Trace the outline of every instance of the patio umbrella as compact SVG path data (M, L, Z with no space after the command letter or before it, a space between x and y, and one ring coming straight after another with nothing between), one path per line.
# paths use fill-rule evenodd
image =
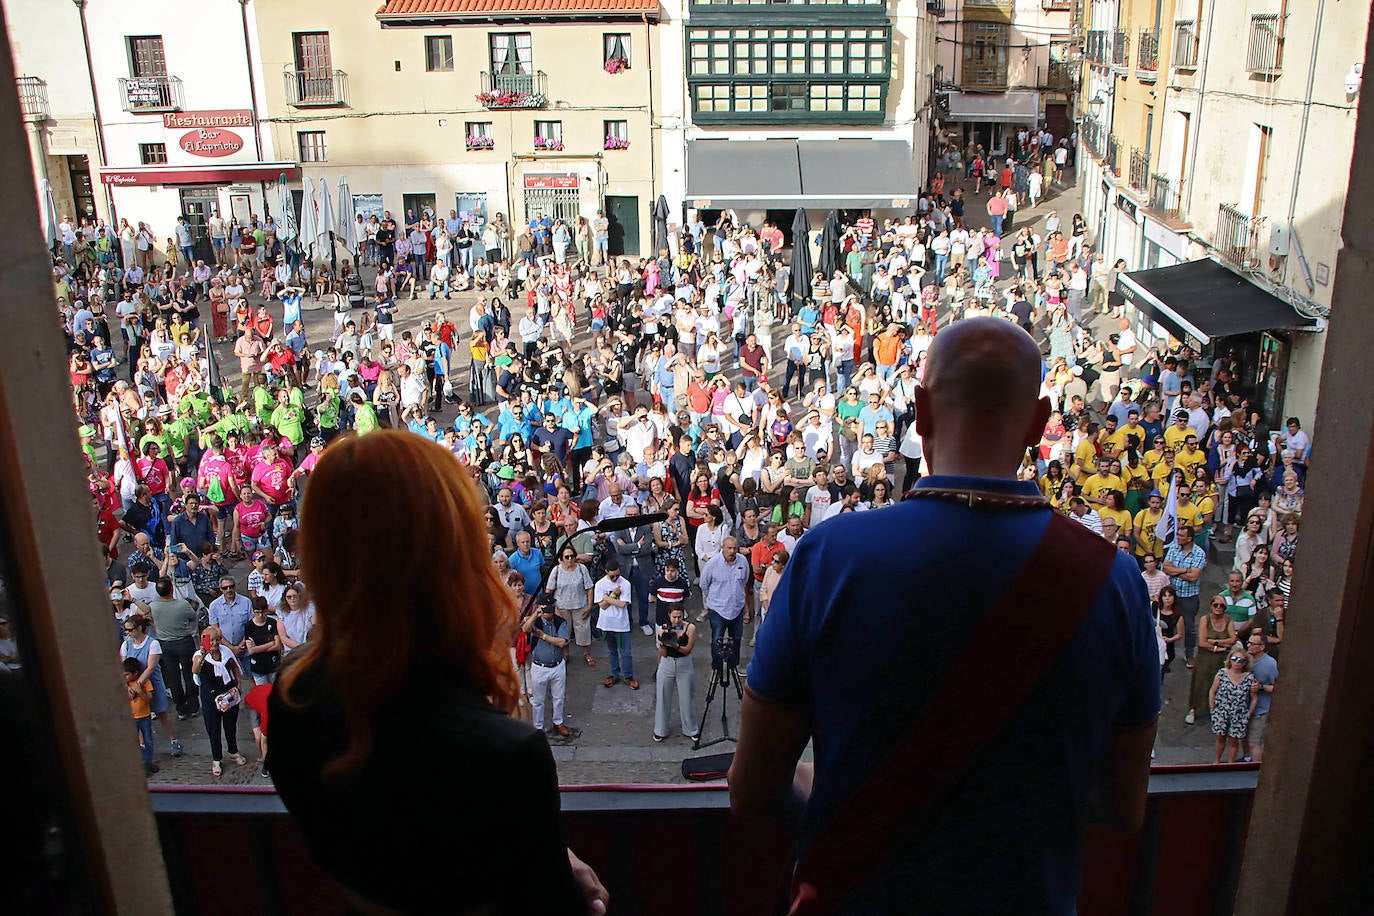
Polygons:
M357 214L352 195L346 177L341 176L338 187L337 228L337 237L352 256L357 250L359 242L357 228Z
M307 176L303 181L303 196L302 200L300 224L298 232L298 244L312 264L314 260L314 251L318 229L318 220L315 189L311 180Z
M819 252L817 260L817 269L828 279L832 278L839 266L839 254L840 234L839 221L835 211L831 210L828 214L819 238Z
M279 216L276 222L278 238L286 245L296 240L299 234L291 192L288 186L285 173L280 173L277 185Z
M667 224L670 213L669 206L665 196L660 194L653 208L653 228L655 249L669 248L668 228Z
M327 178L321 178L317 200L318 213L317 238L322 256L327 256L331 266L331 273L337 276L337 263L334 243L335 233L334 207L331 197L330 185Z
M791 289L791 311L794 315L810 298L812 293L811 281L813 272L809 239L810 227L805 209L797 209L792 226Z
M42 179L40 187L40 207L41 227L44 233L46 246L50 251L54 250L58 242L58 222L55 202L51 182L47 179Z

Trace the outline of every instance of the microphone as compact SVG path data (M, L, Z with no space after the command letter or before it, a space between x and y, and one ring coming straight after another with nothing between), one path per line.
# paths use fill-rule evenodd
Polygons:
M593 526L590 530L605 533L611 533L654 523L665 521L668 516L666 512L659 512L632 516L625 516L606 520Z

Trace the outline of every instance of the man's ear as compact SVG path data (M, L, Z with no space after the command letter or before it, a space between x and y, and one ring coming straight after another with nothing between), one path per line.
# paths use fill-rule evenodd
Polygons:
M1048 421L1052 408L1051 403L1048 397L1041 397L1038 401L1034 412L1026 430L1024 443L1027 448L1037 446L1044 434L1044 428Z

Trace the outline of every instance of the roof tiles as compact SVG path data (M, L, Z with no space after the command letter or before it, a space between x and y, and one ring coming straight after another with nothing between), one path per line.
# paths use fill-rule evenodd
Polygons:
M428 19L458 17L526 16L579 16L601 14L628 15L658 15L659 9L657 0L386 0L377 12L378 19Z

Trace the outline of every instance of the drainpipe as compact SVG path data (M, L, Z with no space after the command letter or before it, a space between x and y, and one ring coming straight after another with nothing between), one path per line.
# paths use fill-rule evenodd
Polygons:
M649 198L650 214L654 211L658 195L656 183L655 122L653 70L651 28L646 14L641 14L645 30L646 65L648 86L649 153L650 163L650 193ZM652 238L654 221L651 216L650 225L650 234ZM601 198L604 211L604 193Z
M1321 28L1325 0L1318 0L1313 40L1309 63L1302 115L1286 222L1290 232L1290 243L1299 246L1299 258L1301 259L1300 247L1293 226L1301 172L1310 117ZM1283 280L1287 280L1287 263L1285 263ZM1311 286L1310 279L1307 285Z
M1208 5L1208 14L1206 22L1208 37L1205 47L1199 52L1201 72L1199 80L1198 99L1196 110L1196 122L1192 125L1191 152L1188 158L1194 167L1188 179L1188 189L1185 213L1191 214L1193 194L1195 183L1197 155L1205 107L1205 93L1208 71L1208 62L1210 54L1211 39L1213 34L1216 0L1211 0Z
M263 152L258 112L255 80L251 50L247 11L248 0L239 0L241 11L241 19L248 84L250 91L250 107L253 123L253 135L257 159L260 164L263 160ZM262 195L264 208L264 218L271 216L270 205L268 201L267 182L260 179L260 191Z
M72 0L78 10L85 54L88 78L92 96L97 152L100 169L108 166L102 116L93 67L88 26L86 16L86 0ZM109 225L113 228L118 227L118 218L110 185L105 183L102 176L101 181L110 218Z

